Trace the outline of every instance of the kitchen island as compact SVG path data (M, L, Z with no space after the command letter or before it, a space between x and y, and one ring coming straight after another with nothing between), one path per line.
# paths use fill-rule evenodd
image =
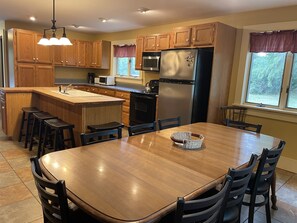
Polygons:
M59 92L58 87L21 87L17 88L0 88L1 98L1 105L3 129L5 134L15 140L19 137L18 136L21 121L22 107L28 107L33 106L43 111L45 111L65 121L75 125L74 132L76 144L80 146L80 140L79 135L83 132L87 132L87 126L91 124L101 124L113 121L121 122L122 103L126 100L122 99L73 89L68 90L64 93Z

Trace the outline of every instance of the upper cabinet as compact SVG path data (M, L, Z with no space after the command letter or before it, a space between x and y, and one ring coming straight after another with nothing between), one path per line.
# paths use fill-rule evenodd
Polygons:
M89 48L91 57L91 60L90 67L104 69L109 69L110 67L110 58L111 46L111 42L102 40L103 41L96 41L92 43L91 48Z
M17 29L13 31L14 35L15 47L15 53L16 61L18 62L39 63L46 63L51 64L53 60L52 57L52 48L50 47L39 45L37 44L38 42L42 37L42 35L31 31Z
M170 34L156 34L158 35L145 36L144 39L144 51L159 51L161 50L170 48Z
M216 25L215 23L211 23L209 24L205 24L188 27L178 27L174 29L173 42L173 44L175 48L184 47L205 47L214 46L215 35L216 31Z
M54 65L59 66L76 66L77 64L77 41L75 40L71 40L71 41L73 45L65 46L54 46Z
M138 36L136 39L136 52L135 65L135 69L137 70L141 70L142 68L142 54L144 50L144 36Z

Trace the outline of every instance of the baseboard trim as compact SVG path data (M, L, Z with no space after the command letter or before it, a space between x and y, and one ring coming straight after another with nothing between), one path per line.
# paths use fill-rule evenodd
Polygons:
M281 155L279 162L278 160L278 164L277 167L294 173L297 173L297 160L282 156Z

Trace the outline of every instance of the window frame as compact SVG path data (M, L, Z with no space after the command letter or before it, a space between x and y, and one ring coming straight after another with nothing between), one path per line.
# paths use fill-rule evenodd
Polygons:
M115 77L121 78L136 79L141 79L141 73L138 69L139 74L140 75L136 76L131 75L131 58L133 57L127 57L129 58L128 67L128 72L127 76L125 75L119 75L117 71L118 69L117 70L118 66L118 59L117 57L113 57L113 60L115 64L114 68L115 67L114 73ZM135 56L134 58L136 59Z

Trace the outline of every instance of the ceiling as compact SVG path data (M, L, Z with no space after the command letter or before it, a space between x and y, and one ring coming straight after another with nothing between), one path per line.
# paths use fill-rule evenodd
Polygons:
M180 22L194 19L198 19L224 15L233 13L273 8L286 6L297 5L296 0L250 0L246 1L242 0L217 0L213 1L207 0L79 0L56 0L56 14L57 26L65 26L70 29L75 29L73 25L80 26L76 30L84 32L115 32L142 28L150 26ZM52 0L28 0L24 1L16 0L1 0L0 15L0 20L26 21L29 22L29 16L36 16L36 23L49 27L51 24L53 3ZM150 9L146 14L142 14L137 11L142 7ZM98 18L105 18L109 21L105 23L100 22Z

